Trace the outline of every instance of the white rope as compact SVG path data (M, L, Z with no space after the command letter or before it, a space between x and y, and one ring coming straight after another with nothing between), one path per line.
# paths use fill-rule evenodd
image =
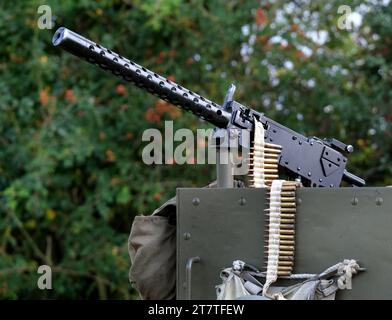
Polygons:
M320 274L311 274L307 273L301 274L291 274L291 275L286 277L282 277L282 279L290 279L294 280L299 279L297 280L306 279L316 278L315 277L321 278L325 275L332 273L336 273L337 271L343 264L344 263L340 262L330 267L325 270Z
M355 274L361 269L358 263L354 260L345 259L338 269L337 272L340 276L337 281L339 289L347 289L351 290L352 288L352 278L353 274Z
M329 274L335 274L339 275L337 282L340 289L352 289L352 282L351 284L352 276L359 271L363 271L364 269L360 267L356 260L350 259L346 259L342 262L338 263L328 268L319 274L293 274L286 277L282 277L282 279L309 279L317 277L317 278L321 278Z

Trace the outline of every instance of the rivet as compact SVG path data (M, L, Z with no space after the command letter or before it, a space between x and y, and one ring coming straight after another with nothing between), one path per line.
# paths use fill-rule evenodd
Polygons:
M311 172L308 172L308 176L310 177L311 176Z
M357 205L358 203L359 202L357 197L353 197L355 198L352 198L351 203L353 206Z
M198 206L200 203L200 199L196 197L192 199L192 203L194 206Z
M379 197L377 198L376 199L376 205L378 206L382 205L383 201L383 198Z
M189 232L185 232L183 235L184 240L189 240L191 238L191 234Z
M297 206L300 206L302 203L302 199L300 198L298 198L296 204L297 202Z
M246 199L242 197L238 200L238 201L241 206L245 205L246 203Z

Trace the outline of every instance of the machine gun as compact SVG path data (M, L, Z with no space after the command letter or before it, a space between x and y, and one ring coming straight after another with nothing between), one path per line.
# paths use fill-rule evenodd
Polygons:
M265 131L265 141L282 146L282 150L278 161L280 167L286 169L287 174L292 178L300 178L304 185L315 187L339 187L342 180L354 186L365 186L365 181L346 170L347 159L341 152L352 153L353 147L335 139L320 139L316 137L307 137L292 130L268 118L264 114L248 108L233 100L234 86L230 87L222 106L199 95L181 86L86 38L62 26L55 33L52 41L54 46L58 46L72 54L100 67L105 70L110 71L115 75L124 79L170 103L190 112L212 124L218 128L216 136L220 136L220 131L227 130L239 140L239 145L245 147L250 145L242 138L241 130L248 130L252 135L255 125L255 119L263 124ZM218 165L218 186L227 187L233 186L232 170L228 165Z

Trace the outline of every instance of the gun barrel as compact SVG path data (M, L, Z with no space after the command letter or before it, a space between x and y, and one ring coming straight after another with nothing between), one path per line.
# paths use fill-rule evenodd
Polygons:
M215 103L173 82L155 73L112 51L107 49L96 43L66 28L62 27L55 32L52 41L53 45L59 47L76 56L84 59L90 63L94 64L105 70L110 71L115 75L144 89L164 100L185 110L190 111L200 118L205 120L218 127L223 128L227 126L231 118L231 114Z

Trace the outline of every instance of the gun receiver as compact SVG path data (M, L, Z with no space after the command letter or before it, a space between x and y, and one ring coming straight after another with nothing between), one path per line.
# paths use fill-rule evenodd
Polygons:
M282 153L278 164L284 168L292 178L301 177L307 185L325 187L339 187L342 179L355 186L362 186L366 184L364 180L346 171L347 158L342 155L338 150L352 152L352 146L347 146L343 143L335 139L327 140L322 140L316 137L308 138L270 119L263 114L248 108L231 99L235 88L231 87L223 107L179 85L88 39L68 29L61 27L55 33L52 41L54 46L58 46L72 54L100 67L105 70L110 71L115 75L142 88L164 100L185 110L190 111L198 117L207 121L219 128L231 128L246 129L253 132L255 118L262 122L266 130L266 140L282 146Z

